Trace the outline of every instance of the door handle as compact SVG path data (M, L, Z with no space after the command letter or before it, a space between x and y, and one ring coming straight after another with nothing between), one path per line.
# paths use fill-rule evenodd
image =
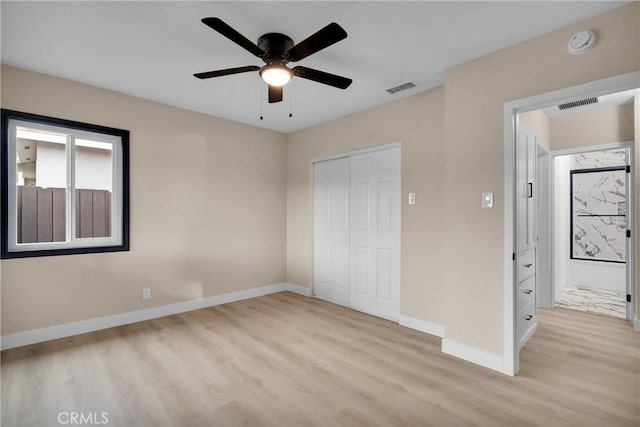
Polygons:
M527 183L527 198L532 198L533 196L533 184L531 183Z
M527 290L523 290L523 293L527 294L527 295L532 293L532 290L526 289Z
M526 315L524 319L528 321L532 319L533 316L531 315Z
M528 268L532 267L533 264L531 263L526 263L528 264L524 264L524 267Z

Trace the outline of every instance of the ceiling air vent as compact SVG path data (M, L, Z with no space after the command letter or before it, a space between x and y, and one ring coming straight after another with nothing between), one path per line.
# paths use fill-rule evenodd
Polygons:
M407 82L400 85L385 90L389 93L393 95L401 91L407 90L413 88L417 86L416 83L412 82Z
M562 104L558 105L558 109L561 111L578 107L580 107L592 104L598 103L598 98L596 97L590 97L592 98L588 98L580 100L569 102Z

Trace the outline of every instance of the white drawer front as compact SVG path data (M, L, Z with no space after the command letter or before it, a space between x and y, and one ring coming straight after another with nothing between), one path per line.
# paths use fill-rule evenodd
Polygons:
M532 275L520 283L517 288L518 295L517 304L518 312L530 303L535 300L535 280L536 276Z
M535 303L533 302L518 312L517 326L518 330L518 338L519 346L523 345L526 339L528 339L529 332L535 327L537 323L536 310Z
M520 254L518 262L518 281L520 282L535 273L536 268L535 263L535 249L531 249Z

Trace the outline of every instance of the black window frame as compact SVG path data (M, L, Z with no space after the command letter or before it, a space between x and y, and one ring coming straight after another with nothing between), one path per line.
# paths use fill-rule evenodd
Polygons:
M610 167L591 168L583 169L578 169L570 170L570 184L569 186L570 196L570 259L572 260L610 263L625 264L627 261L607 260L603 259L583 258L574 256L574 214L573 199L574 201L573 183L574 175L579 174L604 172L621 171L626 171L626 166L612 166ZM591 215L594 216L622 216L620 215Z
M0 174L2 182L0 186L0 212L2 216L0 225L2 234L0 241L0 259L7 259L50 256L86 254L94 253L130 251L130 220L129 216L130 204L129 181L129 152L130 132L126 130L76 121L6 109L0 109ZM121 243L117 245L61 248L36 250L9 251L9 185L14 185L14 180L9 180L9 120L17 120L53 126L64 127L75 130L100 133L119 137L121 142L122 182Z

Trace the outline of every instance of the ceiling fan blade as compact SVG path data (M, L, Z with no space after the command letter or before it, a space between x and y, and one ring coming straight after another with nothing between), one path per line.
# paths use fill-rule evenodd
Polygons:
M347 37L347 33L341 26L336 23L331 23L291 48L287 53L291 61L296 62L307 57L344 39Z
M261 48L224 22L220 18L214 17L202 18L203 23L227 38L245 49L257 57L262 57L265 53Z
M268 98L268 102L271 103L281 102L283 98L283 87L281 86L275 86L269 85Z
M348 88L352 84L352 79L332 74L317 70L302 66L297 66L292 69L294 75L300 77L342 89Z
M257 66L243 66L245 67L240 67L211 71L199 73L194 74L194 77L201 79L205 79L235 74L253 71L257 71L261 68Z

